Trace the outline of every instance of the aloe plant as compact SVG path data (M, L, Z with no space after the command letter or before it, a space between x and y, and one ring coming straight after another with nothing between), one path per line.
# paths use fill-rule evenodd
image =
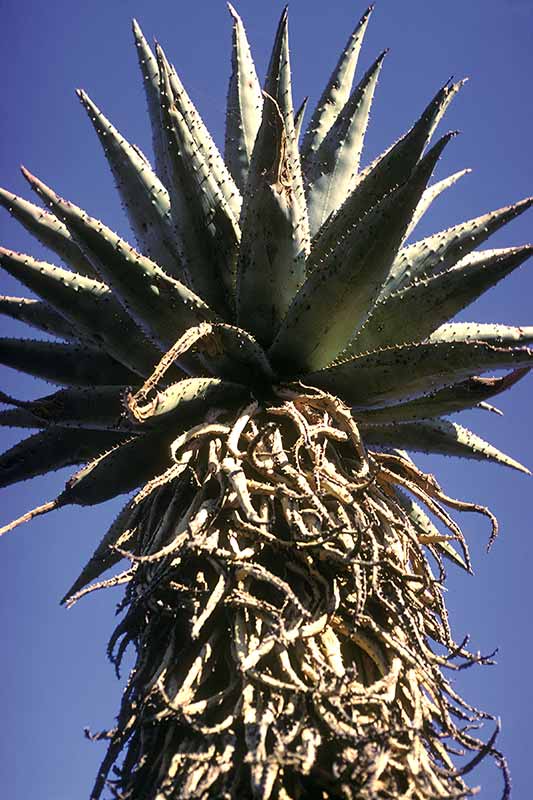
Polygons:
M189 798L460 798L472 793L463 777L487 755L501 768L506 798L510 787L507 764L496 743L497 723L483 735L474 728L488 717L459 697L446 672L489 660L452 636L444 600L445 564L472 571L466 538L450 511L477 512L489 521L491 545L499 529L493 514L481 504L451 497L432 476L418 468L407 452L432 452L490 461L527 473L526 467L448 415L476 407L489 410L491 399L526 376L533 363L532 327L452 322L456 314L530 258L532 246L477 250L489 236L533 205L531 197L410 243L415 226L436 198L456 183L466 170L432 183L432 173L456 132L435 137L436 128L464 82L448 82L427 102L411 129L364 169L360 157L385 50L364 74L356 64L373 7L357 23L307 125L293 104L287 10L281 15L264 84L259 83L242 19L230 5L233 39L223 158L171 62L158 44L152 51L136 21L133 28L153 134L154 164L113 125L85 91L77 92L105 153L135 237L135 246L24 168L23 175L43 207L1 189L0 203L62 262L62 266L2 248L0 264L36 297L2 297L0 311L56 338L0 340L0 363L55 384L54 390L30 402L2 392L1 425L35 431L0 456L0 482L5 486L70 465L80 466L57 496L2 527L0 534L64 506L92 506L126 493L130 498L62 600L69 607L94 590L125 584L122 615L107 650L117 670L129 645L137 654L113 729L96 736L109 744L90 797Z

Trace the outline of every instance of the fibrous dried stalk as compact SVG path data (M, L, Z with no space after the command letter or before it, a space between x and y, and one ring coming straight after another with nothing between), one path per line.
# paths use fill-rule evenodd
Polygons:
M468 558L464 536L444 507L485 512L483 508L447 498L432 476L425 475L400 453L366 452L349 409L330 395L302 388L301 392L282 390L266 404L254 401L229 421L229 414L179 437L171 449L178 470L168 469L165 479L138 493L139 503L146 506L132 550L121 551L132 563L114 582L129 581L124 604L125 615L113 637L112 660L119 661L128 642L134 643L138 655L124 695L119 720L91 797L96 800L107 785L116 798L305 798L460 798L472 793L461 776L489 752L502 768L508 793L507 769L492 736L486 744L471 732L487 715L469 706L455 693L443 672L484 661L451 637L442 592L443 572L436 578L429 560L441 541L456 542ZM448 529L433 537L418 528L399 501L399 490L409 489ZM452 759L458 749L474 756L463 767ZM167 513L149 514L149 503L167 503ZM114 763L117 778L108 777Z

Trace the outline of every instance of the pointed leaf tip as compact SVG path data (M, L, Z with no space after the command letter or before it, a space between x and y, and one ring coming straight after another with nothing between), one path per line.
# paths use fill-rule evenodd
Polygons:
M528 475L532 472L522 464L498 449L467 428L442 418L433 418L397 424L379 426L365 430L365 439L372 444L381 444L385 443L411 451L439 454L488 461L506 466Z
M224 155L226 164L241 194L245 193L251 157L256 137L261 121L263 101L261 94L261 88L243 22L230 3L228 7L232 16L232 37L231 70L227 95Z
M84 90L78 89L76 93L97 135L112 173L139 250L174 278L181 278L181 252L175 237L170 212L170 199L167 191L137 148L129 143L105 116Z
M345 46L341 52L340 56L313 112L302 142L301 155L304 173L308 171L307 159L313 160L320 145L338 117L349 98L363 41L370 16L373 10L373 4L367 9L351 33Z
M43 182L41 181L22 164L21 163L20 169L23 176L34 190L40 195L45 186ZM53 192L54 196L57 193Z
M302 147L305 151L306 142L310 150L304 160L304 170L308 211L311 234L316 234L330 216L338 210L350 194L359 174L360 161L375 91L384 59L388 51L384 50L374 61L353 91L349 93L351 77L345 64L344 75L335 73L320 101L319 111L315 113Z

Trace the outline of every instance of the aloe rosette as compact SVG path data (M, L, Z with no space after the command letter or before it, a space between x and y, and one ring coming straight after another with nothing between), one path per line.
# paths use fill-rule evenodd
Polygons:
M467 408L492 408L488 401L525 376L533 364L533 328L450 320L531 256L533 246L479 249L490 235L533 205L531 197L411 243L414 228L435 200L469 170L431 184L431 174L454 132L432 142L436 128L463 82L444 84L405 134L363 170L360 156L385 50L363 75L353 80L372 6L356 25L305 129L305 105L294 111L286 11L281 15L264 84L259 83L242 20L229 5L234 29L223 157L160 45L152 51L136 22L132 25L153 133L154 165L118 131L83 90L77 94L101 142L136 239L136 248L22 168L42 207L0 189L0 203L63 263L61 267L2 247L0 265L38 297L1 297L0 312L55 338L0 339L0 362L61 387L31 402L2 394L1 425L37 430L0 456L0 480L4 486L69 465L82 465L59 495L1 530L70 504L86 506L134 492L63 600L68 606L95 589L124 583L123 616L111 640L108 652L117 669L130 643L137 656L108 745L91 797L178 798L461 798L471 793L463 777L486 755L493 755L504 776L504 797L510 792L507 766L495 743L498 728L484 740L472 728L487 717L457 695L445 672L486 660L452 638L443 597L446 561L470 571L467 543L449 509L484 514L497 534L497 523L487 508L450 497L409 458L408 451L443 453L490 461L528 472L524 466L448 416ZM471 756L458 763L457 747ZM125 569L103 576L123 560Z

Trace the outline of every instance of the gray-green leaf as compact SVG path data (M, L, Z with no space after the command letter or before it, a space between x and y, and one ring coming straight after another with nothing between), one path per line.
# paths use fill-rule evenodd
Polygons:
M415 451L463 457L478 460L487 460L510 467L527 474L531 474L527 468L468 429L451 421L438 419L431 419L408 423L363 427L365 442L375 445L383 445L403 448Z

